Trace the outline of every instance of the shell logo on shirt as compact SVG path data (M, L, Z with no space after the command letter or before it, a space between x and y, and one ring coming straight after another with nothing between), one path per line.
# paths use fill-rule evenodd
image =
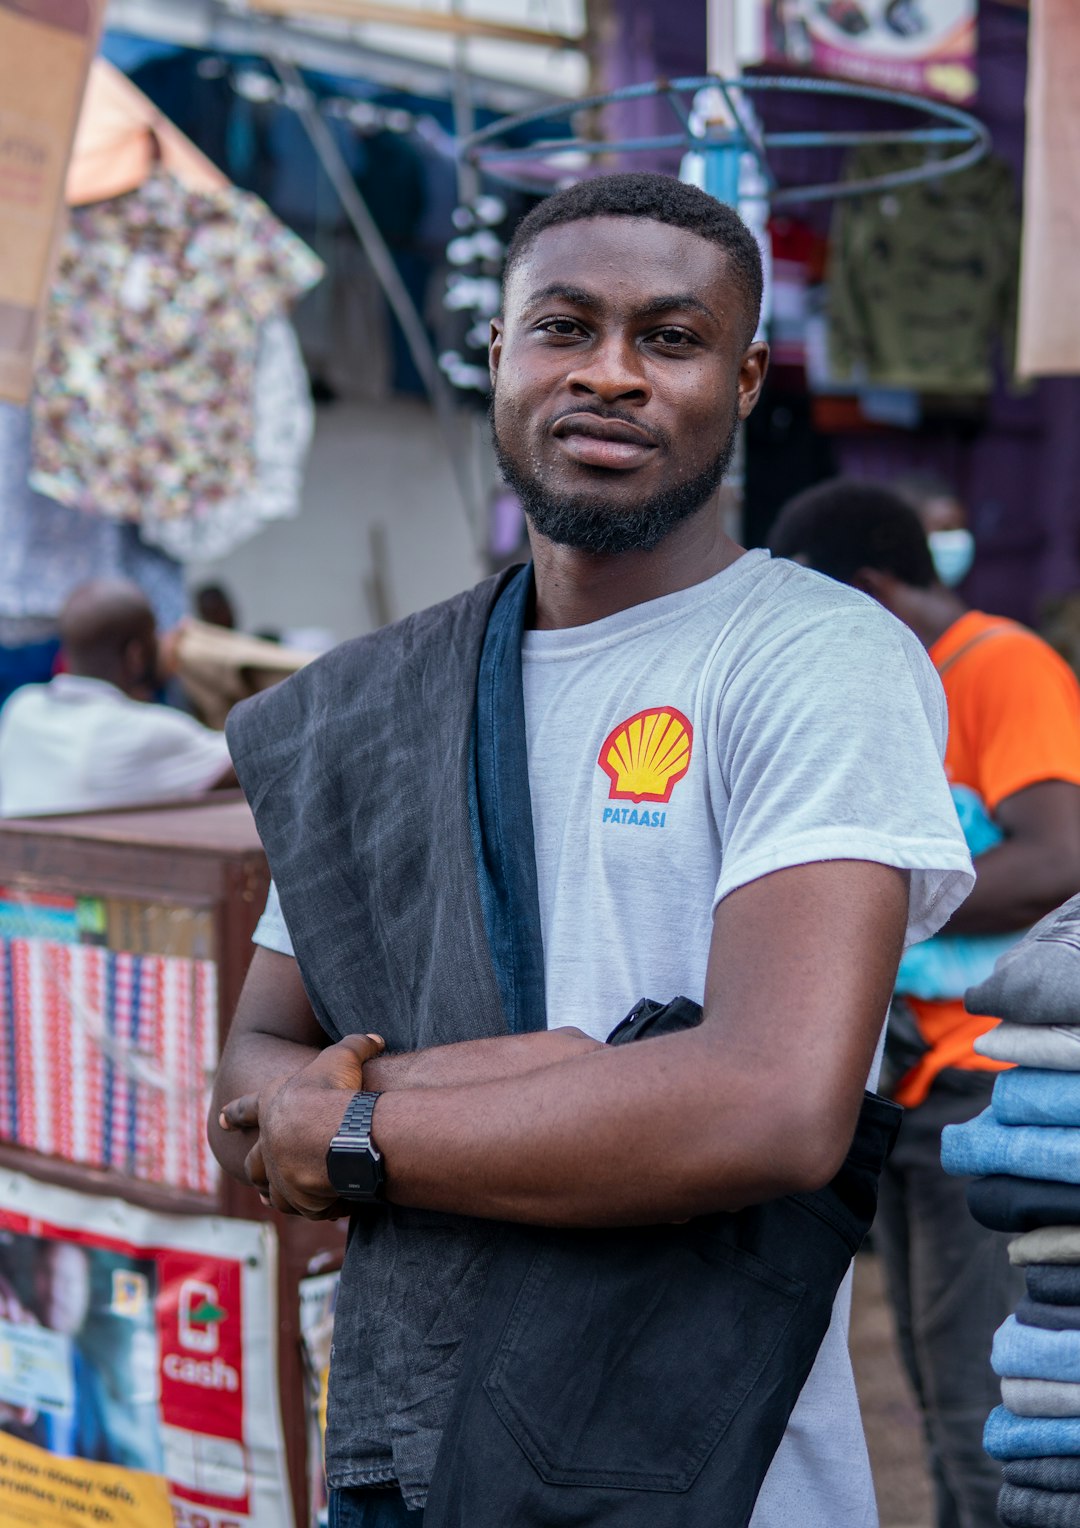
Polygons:
M687 717L673 707L657 707L642 711L619 723L609 734L602 745L597 762L611 782L609 793L611 799L667 803L677 782L685 776L689 767L693 743L693 728Z

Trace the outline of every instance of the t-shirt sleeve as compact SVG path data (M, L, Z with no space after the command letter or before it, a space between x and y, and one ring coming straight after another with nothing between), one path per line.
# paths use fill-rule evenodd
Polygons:
M1080 685L1064 660L1036 635L1022 632L985 641L966 660L975 668L974 681L964 686L961 723L970 742L969 751L978 776L978 790L991 813L1007 797L1036 783L1056 779L1080 785Z
M276 885L271 881L266 906L253 935L253 942L277 953L294 957L295 953L290 934L284 918Z
M911 871L908 944L927 938L943 924L969 892L975 878L942 765L948 720L941 684L921 645L897 620L868 602L844 605L778 634L739 665L717 702L717 765L723 776L722 867L713 905L742 885L782 868L834 859L873 861Z

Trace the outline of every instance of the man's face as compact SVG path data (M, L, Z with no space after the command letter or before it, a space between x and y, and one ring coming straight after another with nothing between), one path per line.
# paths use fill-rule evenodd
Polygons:
M944 494L928 498L918 507L919 517L924 529L928 534L940 531L962 530L967 528L967 515L963 504L955 497Z
M645 218L619 217L584 219L542 231L515 266L505 295L505 317L492 327L493 423L499 461L536 529L554 541L596 552L648 549L707 501L720 482L731 451L736 423L753 409L764 377L767 347L745 344L747 317L740 289L728 273L727 256L717 244L696 234Z
M83 1249L71 1243L47 1243L40 1249L34 1275L34 1303L38 1317L45 1327L73 1338L81 1329L89 1311L91 1290L89 1261Z

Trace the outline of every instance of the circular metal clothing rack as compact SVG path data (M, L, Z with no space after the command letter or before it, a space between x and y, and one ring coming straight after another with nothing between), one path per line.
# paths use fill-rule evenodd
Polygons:
M978 162L990 148L990 134L983 123L962 108L905 92L845 82L803 77L743 76L733 79L704 75L641 84L500 119L462 140L461 156L496 181L534 195L543 195L584 176L559 166L558 159L569 154L596 158L677 150L724 158L751 153L758 163L762 188L758 196L773 205L847 197L887 190L954 173ZM753 108L754 96L801 94L868 102L912 112L922 119L909 126L872 129L774 131L762 127ZM770 153L795 149L844 149L867 144L924 145L926 156L922 162L868 178L826 181L807 185L781 185L770 162ZM655 99L666 100L674 119L671 133L609 139L583 136L572 128L568 136L537 139L522 147L506 142L521 131L623 103L637 103ZM701 123L693 102L701 91L713 91L723 122ZM611 173L609 165L592 173Z

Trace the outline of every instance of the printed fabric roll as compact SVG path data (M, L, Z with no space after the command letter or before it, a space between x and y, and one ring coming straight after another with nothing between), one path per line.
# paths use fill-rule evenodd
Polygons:
M1000 1460L1045 1458L1051 1456L1067 1456L1080 1458L1080 1418L1043 1418L1018 1416L1004 1406L998 1406L991 1412L986 1424L983 1441L984 1450L993 1458Z
M1080 1382L1080 1331L1059 1331L1020 1324L1014 1315L1009 1317L995 1333L992 1346L991 1363L994 1372L1001 1377L1031 1378ZM1080 1416L1076 1424L1080 1438Z
M1006 1378L1001 1381L1002 1404L1017 1416L1052 1417L1080 1417L1080 1383L1034 1379Z
M1049 1330L1068 1331L1073 1330L1080 1331L1080 1304L1057 1304L1034 1300L1028 1295L1021 1299L1017 1305L1016 1316L1020 1324ZM1080 1407L1075 1414L1080 1415Z
M991 976L965 994L965 1002L971 1012L997 1015L1011 1023L1034 1026L1072 1023L1080 1007L1080 895L1076 895L1036 924L1026 936L999 959Z
M1028 1295L1033 1301L1059 1307L1067 1306L1080 1307L1080 1266L1067 1264L1031 1264L1024 1270Z
M992 1229L1010 1232L1032 1231L1040 1227L1080 1226L1080 1185L1042 1179L1029 1179L997 1174L977 1179L966 1187L966 1196L970 1212L978 1222Z
M1052 1457L1010 1460L1003 1463L1003 1479L1010 1484L1057 1492L1080 1493L1080 1457Z
M1072 1071L1080 1071L1080 1027L1072 1025L1034 1026L1012 1023L1001 1023L974 1040L974 1050L989 1058L1033 1068Z
M1030 1126L1002 1124L995 1118L992 1108L987 1108L968 1122L945 1126L942 1135L942 1164L946 1172L958 1176L977 1176L1003 1174L1026 1178L1046 1179L1075 1184L1080 1180L1080 1130L1059 1126Z
M1007 1528L1076 1528L1080 1521L1080 1494L1020 1487L1004 1483L999 1494L998 1511L1001 1522Z
M1019 1266L1052 1264L1080 1264L1080 1226L1047 1224L1011 1241L1008 1250L1010 1262ZM1058 1298L1049 1296L1035 1296L1039 1298Z
M991 1107L994 1118L1002 1124L1016 1126L1080 1126L1080 1073L1020 1066L999 1074L994 1086Z

